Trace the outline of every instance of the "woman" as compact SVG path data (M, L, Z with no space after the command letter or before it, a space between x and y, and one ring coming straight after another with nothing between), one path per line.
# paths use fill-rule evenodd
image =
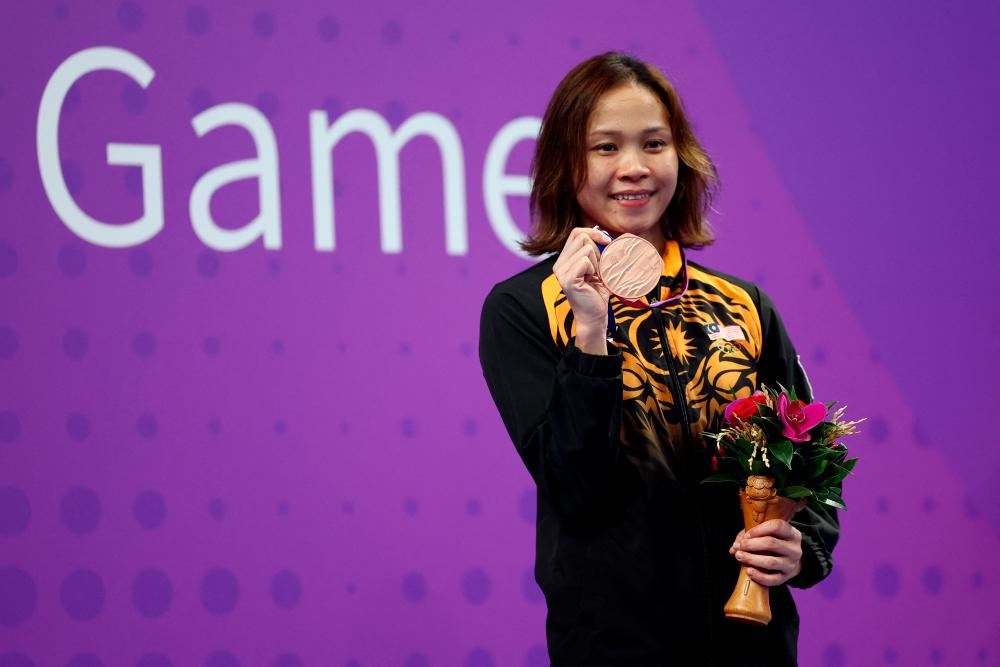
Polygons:
M716 180L715 167L693 135L675 90L658 70L625 54L609 53L581 62L559 85L545 113L534 156L531 204L534 228L523 248L533 254L560 252L496 286L485 301L481 323L480 356L486 381L516 448L537 486L536 578L548 601L547 638L552 665L795 665L798 618L787 586L810 587L828 575L839 526L835 514L803 510L791 523L771 520L745 535L735 490L731 486L698 484L711 471L711 451L701 432L718 430L726 403L751 394L761 383L794 387L800 397L811 397L809 384L773 304L756 286L686 260L685 250L712 243L705 216ZM664 271L646 302L668 301L657 308L635 307L610 296L598 276L598 259L607 238L596 226L613 236L629 232L650 241L663 257ZM741 561L757 582L771 586L772 622L765 628L746 626L724 619L723 607L735 583Z

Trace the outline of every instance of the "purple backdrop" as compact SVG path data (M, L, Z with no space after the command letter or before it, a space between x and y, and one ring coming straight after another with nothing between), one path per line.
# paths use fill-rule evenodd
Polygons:
M997 315L979 286L995 283L998 190L987 182L1000 140L990 113L1000 99L995 68L998 9L990 4L908 6L906 15L856 2L809 10L796 3L748 7L698 1L630 7L628 22L596 2L573 6L369 3L351 10L322 3L27 3L8 9L0 27L0 417L0 667L399 665L545 665L542 596L532 580L534 493L486 393L475 352L479 306L490 285L527 265L509 249L513 221L524 227L531 130L557 80L579 59L614 47L661 64L676 82L725 183L713 219L720 241L698 260L760 283L777 302L822 399L842 399L871 421L851 445L862 461L847 487L843 537L832 576L816 589L796 593L802 616L802 665L1000 665L993 554L1000 552L1000 454L987 421L989 380L997 374Z

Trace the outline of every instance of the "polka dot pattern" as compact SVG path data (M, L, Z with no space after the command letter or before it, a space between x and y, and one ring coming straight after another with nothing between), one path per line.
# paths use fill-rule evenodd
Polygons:
M200 588L202 604L205 610L215 615L223 615L231 613L237 606L240 596L239 584L234 574L226 568L217 567L209 570L202 579Z
M68 574L63 581L60 594L60 598L62 606L67 615L78 621L87 621L96 617L103 609L105 598L105 586L103 580L96 572L86 569L79 569Z

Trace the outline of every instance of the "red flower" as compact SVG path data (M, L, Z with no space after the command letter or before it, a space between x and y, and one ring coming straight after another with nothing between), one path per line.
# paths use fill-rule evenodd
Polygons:
M738 399L732 402L726 407L724 415L727 422L732 425L737 425L740 423L749 421L751 417L758 414L757 404L761 404L766 403L766 397L762 392L758 391L751 396L747 398Z
M826 406L817 402L806 404L802 400L789 401L787 394L781 393L778 398L777 405L777 411L783 423L782 434L794 442L806 442L812 439L808 431L822 421L826 414Z

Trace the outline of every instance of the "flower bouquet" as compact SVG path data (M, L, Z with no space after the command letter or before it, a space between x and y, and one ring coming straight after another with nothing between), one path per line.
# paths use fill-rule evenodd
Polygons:
M735 400L726 407L724 415L727 426L717 434L705 434L716 441L717 455L713 457L713 473L704 482L730 482L739 484L745 531L769 519L789 520L808 504L846 509L842 498L842 482L855 466L857 459L847 459L847 448L838 440L857 431L859 421L842 421L844 407L839 408L826 420L835 403L805 403L779 385L780 392L764 387L749 397ZM725 608L726 617L765 626L771 619L767 587L754 582L742 566L736 588Z

